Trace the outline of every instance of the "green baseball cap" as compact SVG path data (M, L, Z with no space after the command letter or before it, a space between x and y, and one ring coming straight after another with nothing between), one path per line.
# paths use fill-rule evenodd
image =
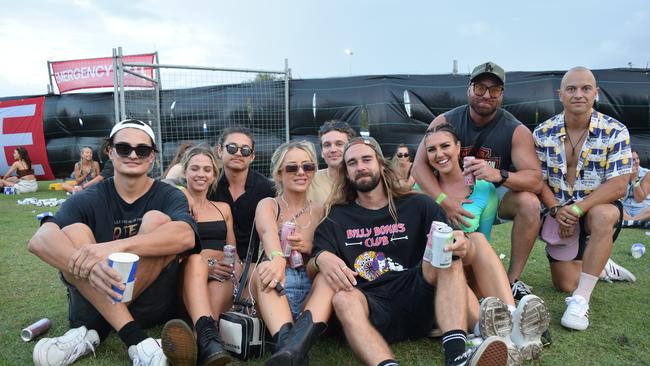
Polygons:
M480 76L486 74L490 74L494 76L501 81L502 84L505 84L505 78L506 80L505 71L500 66L490 61L481 64L475 67L472 72L470 81L474 82L473 81Z

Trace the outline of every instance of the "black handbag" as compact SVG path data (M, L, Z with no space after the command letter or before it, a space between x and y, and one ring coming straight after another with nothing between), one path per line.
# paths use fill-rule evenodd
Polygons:
M266 328L262 318L255 316L255 303L253 298L251 301L242 300L241 298L248 279L248 272L251 266L253 245L252 241L253 233L251 233L245 264L237 292L234 299L232 311L221 313L218 320L220 337L224 347L228 351L235 357L241 360L245 360L261 357L265 351ZM255 230L255 222L253 222L253 230Z

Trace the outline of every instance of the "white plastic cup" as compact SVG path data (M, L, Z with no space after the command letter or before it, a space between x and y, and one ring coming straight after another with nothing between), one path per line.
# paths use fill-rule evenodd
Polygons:
M645 253L645 246L641 243L634 243L631 247L631 253L633 258L638 259L642 257Z
M128 302L132 300L136 272L139 259L139 256L135 254L119 252L117 253L110 254L108 258L109 266L121 274L121 281L125 286L124 290L112 285L112 290L122 295L122 299L112 298L117 302Z

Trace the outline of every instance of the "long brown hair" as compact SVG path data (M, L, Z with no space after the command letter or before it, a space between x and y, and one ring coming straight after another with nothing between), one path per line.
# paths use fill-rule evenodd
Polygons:
M333 188L333 192L325 206L325 213L324 218L328 216L332 206L337 205L344 205L355 201L358 196L358 192L352 185L352 181L348 176L345 155L350 146L358 144L364 144L372 148L379 164L380 184L383 184L387 196L389 212L397 223L397 212L394 201L397 198L414 193L411 189L402 188L399 183L399 177L390 165L389 161L385 159L377 141L372 138L366 138L358 137L352 139L346 144L343 155L345 160L338 166L338 176Z

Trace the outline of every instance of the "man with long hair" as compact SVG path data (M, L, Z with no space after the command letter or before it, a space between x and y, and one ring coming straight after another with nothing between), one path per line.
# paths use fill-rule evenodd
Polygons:
M500 337L487 338L479 347L466 352L465 347L468 312L467 286L460 260L453 260L448 268L436 268L421 260L427 241L427 234L433 221L447 221L444 213L425 195L400 191L397 177L384 157L378 144L373 138L353 138L345 147L337 181L327 207L326 216L317 229L314 238L313 258L309 265L319 272L314 279L311 296L305 307L306 321L296 324L285 342L286 346L276 353L271 361L273 365L298 365L324 325L318 323L312 324L310 319L323 319L323 314L329 311L323 303L323 293L330 292L331 305L341 323L348 342L361 361L368 365L398 365L388 343L425 336L436 320L442 331L446 365L505 365L507 361L507 346ZM461 231L454 231L454 243L445 248L459 258L465 256L468 241ZM478 303L474 303L472 312L478 315Z

